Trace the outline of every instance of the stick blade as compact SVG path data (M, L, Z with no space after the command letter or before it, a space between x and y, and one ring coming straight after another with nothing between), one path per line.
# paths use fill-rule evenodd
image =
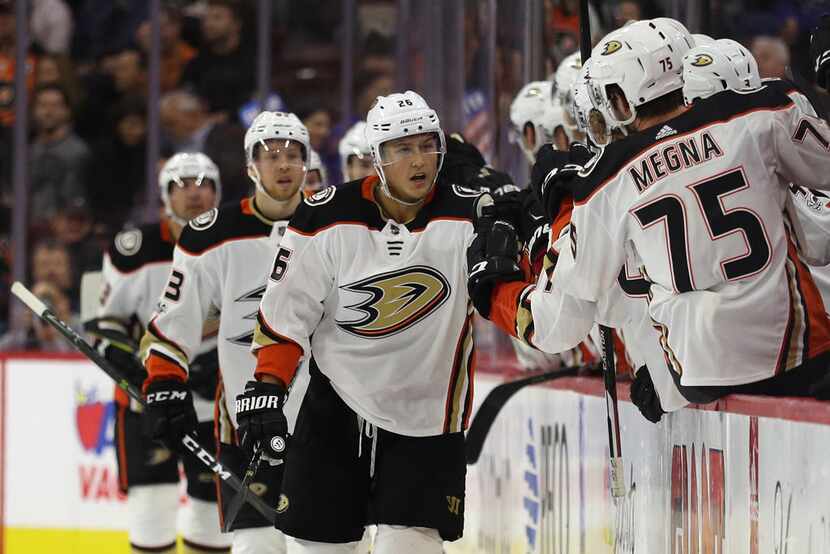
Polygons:
M19 299L32 311L41 318L47 310L47 306L21 283L17 281L12 284L11 292Z

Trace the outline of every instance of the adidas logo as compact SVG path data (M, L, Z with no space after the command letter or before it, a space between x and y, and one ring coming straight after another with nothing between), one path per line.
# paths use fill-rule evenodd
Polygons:
M656 135L655 140L659 140L666 137L677 134L676 130L665 124Z

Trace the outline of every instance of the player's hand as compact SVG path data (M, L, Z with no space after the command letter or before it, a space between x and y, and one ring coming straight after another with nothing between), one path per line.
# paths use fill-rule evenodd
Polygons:
M236 397L235 408L241 447L246 453L253 453L255 445L259 443L269 457L276 459L284 457L286 445L287 431L287 421L282 411L287 390L280 384L256 381L247 381L244 392Z
M655 424L659 422L665 412L662 408L651 377L647 367L643 365L636 373L635 378L630 387L630 396L632 403L634 403L646 419Z
M99 341L95 348L100 352L108 362L121 371L128 381L136 387L141 388L147 376L146 370L133 351L125 350L122 346L118 345L107 339L104 339Z
M214 349L199 355L192 361L189 367L189 383L193 392L200 397L213 401L215 397L218 384L218 379L219 365L217 349Z
M496 170L486 165L486 161L475 145L466 141L463 136L458 133L454 133L446 137L446 145L447 151L442 167L441 174L451 183L456 184L476 190L486 190L493 191L505 185L513 185L514 181L510 175Z
M523 274L518 264L519 252L518 238L515 229L508 221L494 219L489 227L480 224L477 228L478 232L467 251L468 277L468 293L475 307L483 317L489 318L491 306L491 294L496 283L523 280Z
M813 29L811 37L810 54L816 77L816 83L823 88L828 88L828 76L830 73L830 14L826 14L821 17L818 25Z
M592 157L592 153L583 145L579 143L574 143L569 151L554 150L552 145L547 144L542 146L538 152L531 174L531 185L532 189L541 203L545 215L549 221L553 221L559 213L562 200L571 193L572 182L585 163Z
M143 425L145 434L151 438L162 442L167 448L177 451L183 451L182 439L186 433L196 435L198 422L193 403L192 395L189 387L186 383L173 379L162 379L149 383L145 388L145 399L146 405L143 417Z

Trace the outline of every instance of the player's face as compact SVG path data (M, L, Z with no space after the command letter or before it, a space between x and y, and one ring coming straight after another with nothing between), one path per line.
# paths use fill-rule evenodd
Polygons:
M322 175L321 177L320 171L315 169L316 170L309 170L307 175L305 184L303 190L304 195L307 197L312 195L323 188Z
M186 178L182 180L184 187L180 186L175 183L170 184L169 194L172 211L179 217L185 220L189 220L207 211L215 206L216 196L215 185L211 179L204 179L201 184L197 185L195 178Z
M356 155L352 155L348 157L347 167L348 175L346 176L348 181L362 179L375 174L375 171L371 155L365 155L361 158Z
M436 178L440 153L440 145L438 137L433 133L400 138L382 144L382 164L387 183L393 194L402 200L409 202L416 202L425 198L431 190Z
M303 150L301 145L295 141L287 140L267 140L265 149L261 144L257 148L254 164L259 174L260 182L270 196L275 200L286 201L294 197L302 185L306 175L306 166L303 157Z

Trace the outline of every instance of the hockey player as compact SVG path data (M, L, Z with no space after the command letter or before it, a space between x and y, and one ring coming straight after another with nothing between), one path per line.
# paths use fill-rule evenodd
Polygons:
M788 182L808 182L819 188L828 188L830 131L825 123L805 113L786 94L774 87L761 87L756 93L723 92L685 107L675 51L649 22L626 29L627 36L596 57L591 72L591 87L618 125L624 125L631 135L612 144L584 165L564 168L550 178L545 186L572 190L575 203L568 240L569 258L560 257L551 282L551 290L594 302L615 282L618 267L627 262L641 269L649 284L649 312L660 332L664 350L680 390L689 401L706 402L732 392L776 394L803 394L824 377L830 338L830 325L810 274L797 255L784 213Z
M134 327L146 328L169 276L174 246L188 220L216 206L222 193L219 170L205 154L175 154L165 163L159 175L159 188L166 216L161 222L123 231L117 235L103 262L103 285L97 319L86 323L87 330L101 339L97 347L114 365L126 373L131 381L140 386L146 374L137 357L139 332L134 332ZM128 531L132 552L176 552L177 516L180 502L178 455L148 438L142 433L140 413L132 409L125 393L116 387L117 413L115 431L120 488L127 494ZM230 541L220 533L213 475L191 457L186 455L181 457L187 479L188 502L184 509L182 534L186 553L227 551ZM215 337L204 340L200 328L195 338L191 370L198 427L206 448L212 448L213 402L218 375Z
M562 108L564 123L564 129L567 136L568 142L584 142L584 135L580 130L574 117L572 88L578 77L582 64L579 52L575 52L562 60L556 70L553 77L553 101Z
M309 167L303 191L304 197L309 197L327 186L327 174L325 168L319 155L316 151L311 150Z
M254 196L209 212L191 221L182 234L174 253L173 267L157 315L151 322L145 337L147 353L145 364L149 375L144 386L147 398L177 398L171 394L154 394L165 391L188 397L185 401L168 400L148 402L146 413L155 436L175 445L182 433L192 429L193 414L188 374L201 323L215 312L219 314L218 347L222 384L217 400L217 431L220 461L241 474L248 462L238 445L235 416L225 400L241 393L245 382L253 372L255 360L250 353L256 313L271 267L274 252L290 217L300 203L310 152L307 130L293 113L263 112L257 116L245 134L244 145L249 175L256 185ZM285 548L283 537L247 504L241 510L233 526L233 553L282 553ZM270 458L261 463L250 489L276 507L282 474L281 462L272 451ZM233 493L222 487L219 499L224 512Z
M472 309L465 288L464 249L472 237L471 211L479 193L443 180L440 172L446 144L437 115L418 94L409 91L378 98L367 116L366 140L370 145L377 175L327 189L304 202L298 209L281 244L261 307L254 347L258 358L255 376L237 402L237 419L263 442L286 432L281 407L301 357L309 358L311 378L288 452L283 490L277 509L277 525L301 553L350 553L369 523L378 525L373 553L442 553L442 540L455 540L462 536L465 492L464 432L472 407L472 383L475 361L472 333Z
M344 182L360 179L375 174L375 170L373 164L370 145L366 143L365 135L366 121L358 121L349 129L340 141L338 147L339 153L341 160L341 169Z

